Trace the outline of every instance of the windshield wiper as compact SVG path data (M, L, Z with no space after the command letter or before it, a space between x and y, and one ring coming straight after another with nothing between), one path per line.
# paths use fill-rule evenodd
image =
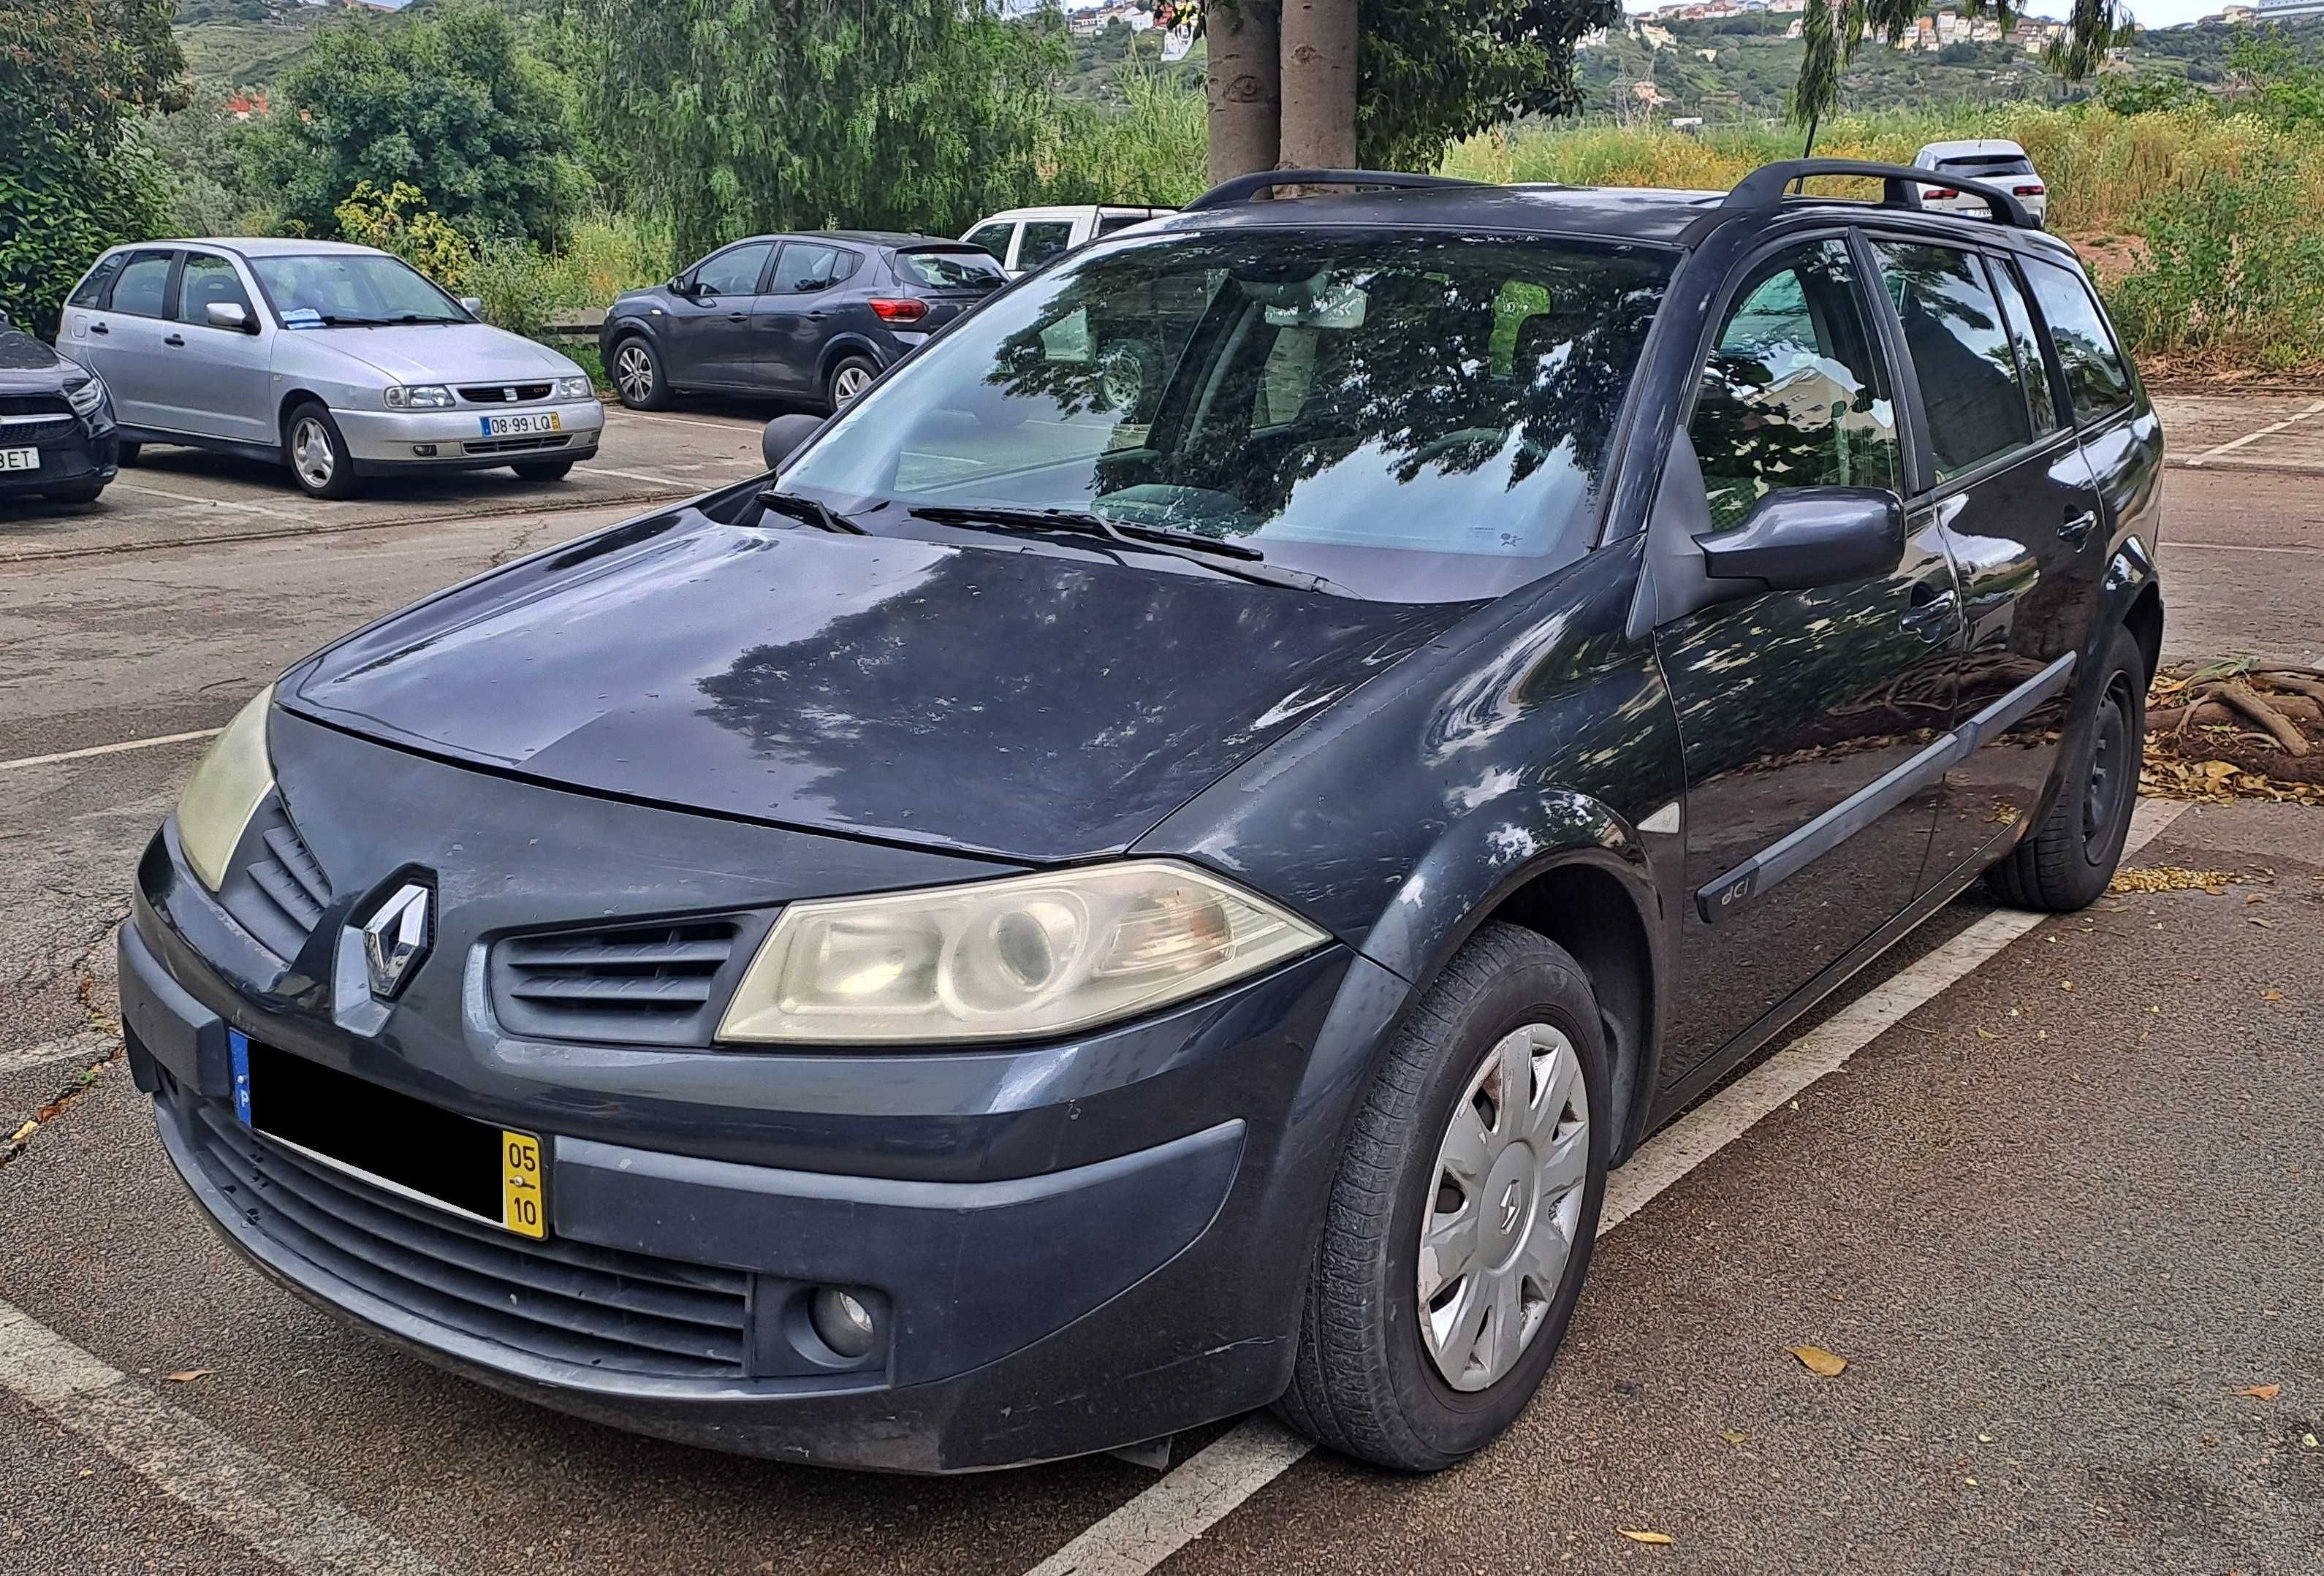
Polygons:
M816 528L839 534L870 535L864 528L815 499L767 488L756 496L762 512L777 512Z
M1000 505L918 505L908 507L913 515L940 523L993 526L1003 530L1056 531L1062 534L1098 535L1129 546L1182 558L1253 583L1342 595L1352 594L1322 576L1266 564L1262 551L1251 546L1165 527L1111 521L1092 512Z

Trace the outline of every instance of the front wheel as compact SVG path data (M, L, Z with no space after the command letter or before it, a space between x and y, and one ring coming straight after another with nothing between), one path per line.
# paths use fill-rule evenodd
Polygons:
M669 405L669 390L656 352L644 338L633 336L620 342L613 351L610 370L617 397L624 406L634 410L659 410Z
M50 490L42 495L52 503L63 505L83 505L97 502L104 489L105 483L94 483L66 488Z
M284 432L284 456L300 488L310 497L335 500L352 496L359 490L359 483L348 447L327 410L319 404L309 402L296 407L286 421Z
M124 440L117 444L116 462L119 466L125 467L136 465L143 447L138 443Z
M519 478L529 482L552 482L563 479L570 473L576 462L571 457L551 461L531 462L513 464L511 468Z
M2110 638L2098 676L2099 696L2089 725L2066 746L2060 789L2047 816L1987 873L1987 885L1998 900L2015 907L2058 913L2081 909L2105 892L2118 865L2136 798L2145 738L2144 699L2148 680L2143 655L2128 631L2117 628Z
M1509 1426L1541 1384L1577 1303L1591 1251L1609 1161L1609 1067L1601 1018L1588 978L1568 953L1529 930L1490 923L1464 945L1409 1016L1370 1087L1333 1189L1305 1296L1292 1388L1275 1405L1286 1424L1309 1438L1373 1464L1418 1472L1442 1470L1484 1448Z

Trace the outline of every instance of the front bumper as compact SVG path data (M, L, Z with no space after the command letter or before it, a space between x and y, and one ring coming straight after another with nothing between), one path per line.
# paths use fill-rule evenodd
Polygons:
M152 1094L167 1152L215 1227L269 1274L303 1296L484 1385L595 1421L696 1443L798 1461L909 1471L973 1470L1071 1456L1153 1438L1269 1402L1287 1382L1306 1260L1360 1069L1404 997L1402 983L1344 949L1328 948L1199 1003L1070 1043L953 1054L787 1054L546 1044L479 1029L481 963L459 967L461 911L449 877L436 957L453 965L384 1009L364 996L357 895L334 907L293 964L266 978L254 945L188 873L166 833L147 853L120 954L123 1018L134 1075ZM335 1173L241 1126L232 1099L228 1029L463 1114L543 1135L551 1233L537 1246ZM886 1341L862 1366L834 1365L798 1338L804 1301L820 1286L847 1287L880 1312ZM456 839L491 858L503 814L540 825L540 790L471 776L471 806ZM393 792L452 769L334 737L327 744ZM609 831L648 846L674 813L605 805ZM348 866L311 818L301 825L327 865Z
M68 437L27 442L12 435L9 428L0 425L0 447L36 447L41 454L39 468L27 471L0 471L0 495L19 496L108 483L117 475L118 445L116 429L108 426L100 436L90 437L83 430Z
M470 405L432 410L333 410L332 415L360 472L383 468L475 469L563 458L586 458L596 452L604 421L602 402L593 400L502 407ZM493 438L483 425L493 416L534 415L555 412L560 429L553 434Z

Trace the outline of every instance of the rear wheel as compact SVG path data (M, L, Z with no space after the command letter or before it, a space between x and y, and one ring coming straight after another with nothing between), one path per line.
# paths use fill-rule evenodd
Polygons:
M879 374L879 366L869 359L859 355L844 358L834 366L826 381L827 398L835 411L844 410L862 393Z
M624 407L650 410L665 409L669 404L669 392L664 373L653 346L641 337L633 336L621 341L614 349L610 369L616 393Z
M1563 949L1516 926L1487 925L1452 961L1400 1030L1368 1094L1332 1194L1306 1294L1292 1387L1275 1409L1291 1427L1317 1442L1375 1464L1409 1470L1439 1470L1485 1447L1508 1426L1539 1387L1577 1303L1593 1242L1609 1155L1609 1072L1601 1018L1586 975Z
M511 468L521 479L535 482L552 482L563 479L572 469L576 462L569 457L558 460L513 464Z
M327 410L318 403L306 402L293 409L285 423L284 454L297 484L310 496L326 499L340 499L352 496L361 486L347 447Z
M1987 874L1989 888L2002 902L2032 909L2062 912L2083 908L2105 891L2118 864L2135 801L2144 745L2144 696L2148 677L2138 645L2126 630L2116 629L2108 643L2099 677L2099 699L2088 726L2069 742L2058 795L2047 816Z

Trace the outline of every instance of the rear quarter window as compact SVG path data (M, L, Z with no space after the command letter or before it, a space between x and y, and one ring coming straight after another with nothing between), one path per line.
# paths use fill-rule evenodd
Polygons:
M104 293L126 260L128 253L118 253L101 260L78 284L69 299L68 305L78 308L97 308L104 298Z
M2087 423L2127 408L2135 400L2135 388L2127 363L2082 276L2062 266L2035 259L2025 260L2026 281L2046 322L2078 420Z

